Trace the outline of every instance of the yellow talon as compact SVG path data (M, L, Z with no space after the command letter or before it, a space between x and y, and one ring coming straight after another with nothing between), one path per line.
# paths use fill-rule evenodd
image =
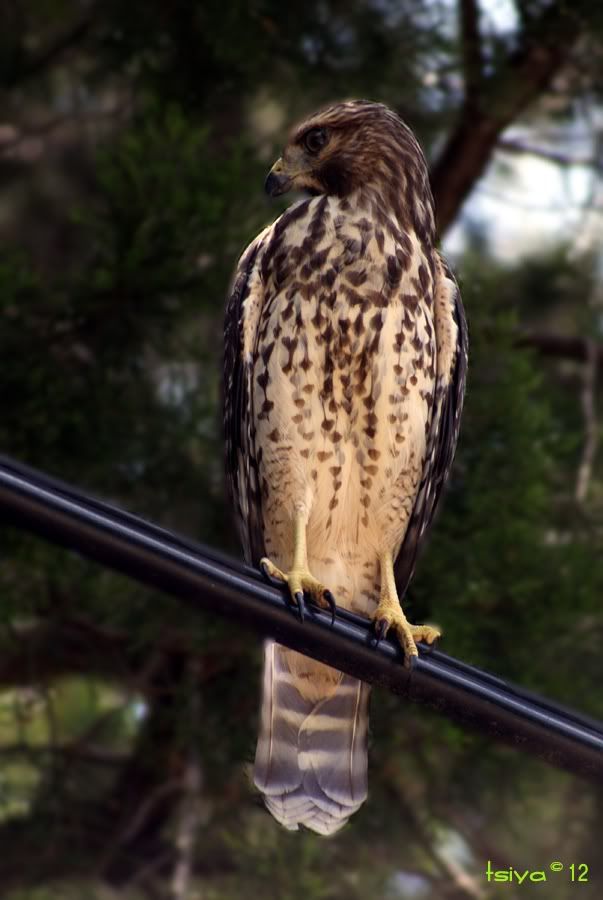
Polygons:
M294 554L292 569L286 573L278 567L268 558L263 558L260 563L262 570L270 577L287 584L293 601L298 607L301 621L303 621L305 609L304 595L308 595L315 604L325 609L330 609L333 623L335 617L336 605L332 593L310 573L307 562L306 539L306 526L304 518L298 515L294 522Z
M381 592L380 601L372 616L379 642L388 632L392 628L396 634L404 653L406 667L410 667L412 663L412 658L418 656L416 641L422 641L431 644L439 638L441 633L437 628L430 625L414 625L408 622L400 604L394 578L392 556L388 553L380 556L381 570Z

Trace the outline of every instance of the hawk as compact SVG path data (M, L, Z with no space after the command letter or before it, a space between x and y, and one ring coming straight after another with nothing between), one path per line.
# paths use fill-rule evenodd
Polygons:
M372 618L379 638L391 629L401 643L408 664L417 653L416 641L433 642L440 634L432 625L410 625L401 607L425 535L452 462L458 435L466 372L467 329L459 291L447 265L436 249L433 203L425 158L412 132L392 110L378 103L355 99L321 110L293 129L283 153L266 178L265 191L274 197L292 189L307 192L251 243L238 263L226 309L224 375L227 478L247 561L286 584L302 618L306 599L325 608L339 605ZM323 835L335 833L362 804L367 794L368 685L273 642L266 642L260 729L253 778L273 816L289 830L303 825Z

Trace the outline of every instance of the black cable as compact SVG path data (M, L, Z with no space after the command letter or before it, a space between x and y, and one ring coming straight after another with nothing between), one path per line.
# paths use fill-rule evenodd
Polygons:
M0 457L0 515L5 523L22 528L192 604L253 627L257 631L364 680L381 685L434 708L445 715L540 756L555 765L592 778L603 779L603 724L538 696L437 651L423 648L411 672L404 668L398 645L385 639L376 649L370 622L340 609L331 628L330 613L314 609L302 624L278 588L266 583L258 572L215 551L174 534L12 460Z

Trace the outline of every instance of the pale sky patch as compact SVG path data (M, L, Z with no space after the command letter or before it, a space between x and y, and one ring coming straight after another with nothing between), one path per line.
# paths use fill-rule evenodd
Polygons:
M446 236L444 243L445 249L453 255L461 253L466 243L467 225L482 227L494 253L500 258L510 260L541 249L546 246L562 243L579 244L579 249L584 249L603 239L603 192L600 178L592 167L580 164L566 167L531 154L515 155L499 152L483 178L477 183L457 222ZM534 136L528 143L538 147L538 137ZM505 166L496 165L499 159Z

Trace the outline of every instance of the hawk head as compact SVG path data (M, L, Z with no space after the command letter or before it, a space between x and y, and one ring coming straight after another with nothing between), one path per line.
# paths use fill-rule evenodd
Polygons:
M382 104L363 100L352 100L331 106L310 116L292 130L282 156L270 170L265 183L265 191L274 197L290 190L302 190L314 195L328 194L344 198L357 190L373 197L381 205L392 209L399 219L419 224L428 233L433 231L433 203L425 157L412 132L394 111Z

